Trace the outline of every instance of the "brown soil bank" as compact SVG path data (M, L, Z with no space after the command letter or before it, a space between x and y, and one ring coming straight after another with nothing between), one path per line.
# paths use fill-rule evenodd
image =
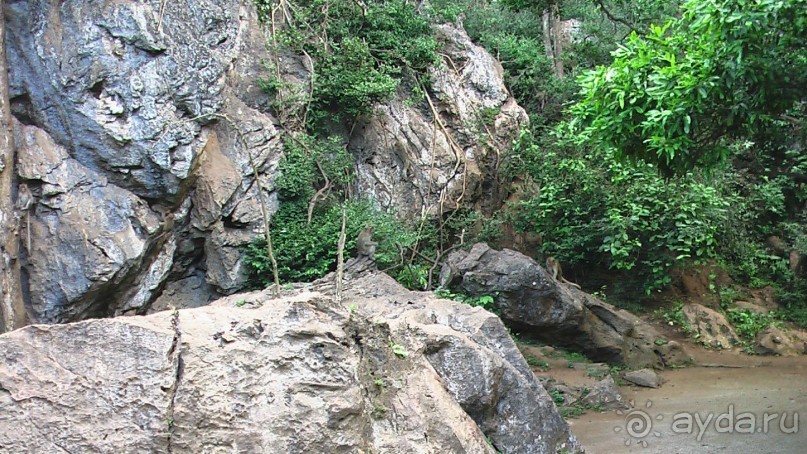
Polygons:
M732 352L701 352L694 352L698 366L662 372L667 382L659 389L622 387L626 401L632 401L634 408L620 412L589 413L569 422L573 430L590 454L640 453L646 454L737 453L807 453L807 357L790 358L747 356Z

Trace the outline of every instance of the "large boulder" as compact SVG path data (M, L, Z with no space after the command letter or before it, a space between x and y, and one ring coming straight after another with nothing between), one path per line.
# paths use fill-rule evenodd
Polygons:
M18 177L32 189L36 199L30 215L32 250L22 250L28 313L32 322L57 323L107 315L145 313L151 305L163 307L177 304L178 282L193 282L193 296L202 303L243 289L246 283L243 260L243 246L263 234L257 187L263 186L270 214L278 208L274 182L283 152L284 118L295 116L287 110L270 114L271 99L260 89L259 79L268 77L265 62L272 60L253 0L29 1L6 2L7 52L11 103L19 149ZM404 216L423 212L442 213L461 204L491 212L502 202L504 185L497 185L500 156L528 118L504 87L500 64L453 25L436 26L444 61L431 69L430 101L409 107L401 96L375 108L376 114L351 130L348 147L356 158L357 176L353 190ZM278 60L289 87L309 91L311 65L305 58L285 53ZM262 184L255 184L254 167Z
M345 452L538 453L577 452L581 449L542 386L537 381L498 318L483 310L403 289L385 274L371 274L348 281L339 305L330 286L320 284L305 290L289 290L284 298L272 299L267 292L232 295L203 308L162 312L142 317L123 317L61 325L34 325L0 336L0 444L6 452L259 452L328 453Z
M729 349L742 344L739 338L736 334L732 326L723 314L707 307L694 303L683 305L681 312L689 328L700 343L711 348L720 349Z
M691 361L678 343L665 341L657 330L629 312L618 309L591 296L570 285L556 281L533 259L513 250L496 251L483 243L477 243L468 251L456 251L449 255L441 273L441 284L466 294L494 296L494 305L503 320L521 334L555 345L583 352L592 359L625 366L629 368L658 367L685 363Z
M788 330L775 326L770 326L757 334L755 341L755 353L765 355L796 356L803 354L807 354L807 333L796 330Z

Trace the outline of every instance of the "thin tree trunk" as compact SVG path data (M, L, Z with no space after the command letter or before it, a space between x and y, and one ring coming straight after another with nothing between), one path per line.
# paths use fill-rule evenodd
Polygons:
M344 265L344 251L346 240L346 210L344 204L342 207L342 217L340 233L338 240L337 251L337 261L336 284L336 289L337 301L341 304L343 297Z
M15 152L8 89L8 78L5 47L5 35L4 0L0 0L0 332L6 332L24 326L27 320L21 285L19 228L20 216L16 211L13 196L15 165Z
M267 207L263 197L264 193L263 186L259 178L259 174L257 166L250 154L250 164L253 171L253 175L257 189L257 193L264 226L264 232L267 250L267 254L272 267L273 280L272 293L275 298L280 298L279 274L277 262L275 257L272 243L270 226L271 226Z
M543 42L546 57L552 61L554 61L554 55L552 43L552 38L551 25L552 23L549 9L545 9L542 14Z
M554 44L553 51L556 76L561 80L564 76L564 68L562 56L562 34L558 4L552 6L552 12L551 16L553 44Z
M551 61L555 75L559 78L563 78L564 74L563 62L561 57L562 49L562 42L560 22L559 9L557 5L553 5L543 11L542 15L543 43L546 57Z

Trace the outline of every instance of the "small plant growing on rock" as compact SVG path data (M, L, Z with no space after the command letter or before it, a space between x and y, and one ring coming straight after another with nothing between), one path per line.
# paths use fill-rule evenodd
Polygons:
M376 405L373 409L371 415L374 419L381 419L385 416L387 412L387 408L382 405Z
M494 297L490 295L484 295L474 296L451 292L450 290L444 289L439 289L434 292L437 297L458 301L473 307L480 307L491 312L495 313L494 301Z
M405 347L399 344L393 343L395 342L390 341L390 346L394 354L399 357L404 358L408 357L408 353Z
M689 324L683 313L684 302L679 302L670 309L660 309L655 313L659 316L670 326L676 327L682 332L687 335L692 335L694 332L692 328Z

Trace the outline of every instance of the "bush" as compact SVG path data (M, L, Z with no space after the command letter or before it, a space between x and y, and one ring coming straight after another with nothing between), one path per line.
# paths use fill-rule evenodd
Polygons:
M734 326L736 333L741 337L747 340L754 340L758 333L766 329L771 326L779 326L781 323L774 312L767 314L763 314L744 309L745 310L733 310L727 311L727 318Z
M282 46L298 54L307 53L314 61L313 91L308 118L311 128L320 130L332 120L351 121L358 115L367 114L375 103L387 100L392 97L403 80L425 70L437 60L437 44L429 22L419 15L416 6L404 0L379 0L365 3L348 0L315 0L288 3L292 23L278 29L276 40ZM268 0L255 0L263 21L271 20L272 2ZM263 85L273 94L278 83L267 83Z
M514 218L516 226L523 230L533 230L543 235L542 251L570 264L606 265L617 270L631 271L632 275L641 277L645 292L662 288L670 282L669 271L673 266L717 258L720 235L728 228L730 220L728 209L734 197L725 191L719 180L708 182L691 175L683 180L663 180L651 166L618 162L608 151L591 151L579 149L560 138L538 142L528 131L524 131L514 149L514 164L527 170L540 188L539 193L520 204Z
M337 245L341 227L342 213L340 204L332 204L315 211L311 223L307 222L307 202L283 202L272 218L272 239L281 282L307 282L317 279L334 270L337 262ZM347 215L345 257L355 255L356 239L360 230L369 224L375 227L374 240L379 243L376 253L376 260L381 269L399 261L398 245L411 246L416 236L390 215L380 212L367 202L345 203ZM270 266L266 251L266 241L261 237L246 247L244 259L251 285L259 289L270 284Z

